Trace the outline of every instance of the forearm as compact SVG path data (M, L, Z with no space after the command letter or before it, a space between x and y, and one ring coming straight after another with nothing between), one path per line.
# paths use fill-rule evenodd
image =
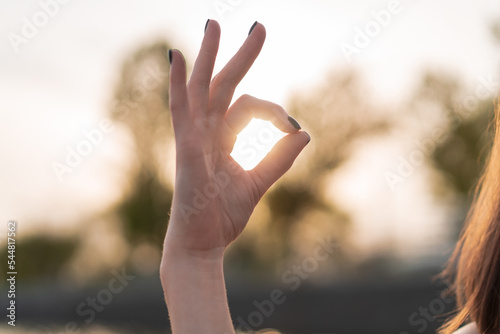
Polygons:
M223 251L218 251L206 256L200 257L166 248L162 261L160 274L170 318L173 334L235 334L228 307L223 270Z

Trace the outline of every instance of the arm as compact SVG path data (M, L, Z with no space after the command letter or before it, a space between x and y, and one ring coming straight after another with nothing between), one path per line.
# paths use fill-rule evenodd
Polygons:
M234 333L226 297L222 263L223 257L223 250L218 250L204 257L191 256L182 252L176 253L175 251L165 250L165 255L162 262L162 282L172 325L172 333L214 333L225 334Z
M212 74L220 37L220 28L217 22L212 20L207 23L204 39L190 79L186 86L186 73L184 60L180 51L170 50L170 107L176 142L176 174L171 217L165 239L160 274L173 332L177 334L202 333L234 333L227 303L222 265L224 250L243 231L254 208L267 189L289 169L297 156L310 140L308 133L298 131L298 125L279 105L244 95L229 107L236 86L247 72L260 52L265 38L265 28L260 24L255 23L241 48L222 70L212 80ZM230 156L237 135L253 117L271 120L275 126L288 134L278 142L270 153L251 171L244 171Z

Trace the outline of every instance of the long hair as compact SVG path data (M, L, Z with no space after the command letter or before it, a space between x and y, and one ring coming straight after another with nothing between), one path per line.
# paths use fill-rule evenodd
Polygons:
M500 333L500 110L497 102L495 121L495 134L492 149L481 177L475 190L473 202L466 218L466 222L454 251L441 276L450 281L450 292L455 295L457 307L455 314L440 328L439 334L451 334L466 322L475 322L481 334Z

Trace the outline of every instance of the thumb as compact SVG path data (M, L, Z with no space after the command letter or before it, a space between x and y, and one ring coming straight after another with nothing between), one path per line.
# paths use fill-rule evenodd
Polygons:
M310 141L310 136L304 131L289 134L281 139L258 165L253 169L247 172L254 181L258 188L260 194L264 194L269 188L275 182L285 173L288 171L299 154Z

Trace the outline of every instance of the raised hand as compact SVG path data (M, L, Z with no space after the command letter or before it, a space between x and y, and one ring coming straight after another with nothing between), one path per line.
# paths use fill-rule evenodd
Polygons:
M171 217L165 239L160 274L171 321L172 329L175 334L196 333L215 334L234 333L227 304L222 264L224 250L244 229L256 205L267 189L289 169L297 156L310 140L309 134L299 130L301 126L278 105L246 95L239 98L233 105L229 107L236 87L248 71L260 52L266 35L264 26L256 22L252 27L248 37L236 54L212 80L212 74L220 40L220 25L211 19L206 25L205 36L189 82L186 85L186 68L182 54L176 50L168 51L171 64L170 77L170 107L176 142L176 175ZM288 134L279 141L270 152L253 170L245 171L230 156L237 135L254 117L271 121L275 126Z
M220 37L220 28L217 22L212 20L207 23L205 36L189 82L186 87L186 75L185 64L181 52L174 50L168 51L171 61L170 106L176 141L176 176L171 219L166 238L166 244L191 251L201 252L224 248L242 232L254 208L267 189L290 168L296 157L309 141L309 134L297 130L301 128L279 105L244 95L229 107L236 87L250 68L262 48L266 33L263 25L256 23L242 47L221 71L212 80L212 74ZM253 117L272 121L277 128L290 134L281 139L269 154L253 170L245 171L230 156L237 135L250 121Z

